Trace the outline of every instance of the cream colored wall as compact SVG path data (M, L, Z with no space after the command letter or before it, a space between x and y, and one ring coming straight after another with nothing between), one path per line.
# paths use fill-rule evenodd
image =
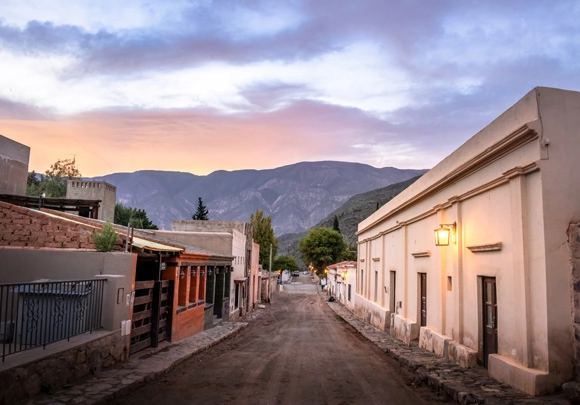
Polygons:
M366 269L377 253L376 244L382 243L381 265L385 284L389 284L389 271L397 270L396 301L403 301L403 308L396 311L403 321L412 323L419 321L418 272L427 272L428 293L427 327L472 349L482 352L481 307L481 276L496 277L497 283L499 344L498 351L501 367L507 373L493 371L512 385L522 384L522 389L544 392L549 384L570 378L572 348L569 260L566 231L570 222L580 220L580 178L576 175L575 164L580 152L580 141L577 136L580 125L580 93L540 88L529 93L519 102L390 202L359 224L359 266ZM435 247L432 231L441 223L449 223L458 222L457 242L448 247ZM372 307L372 291L367 288L356 297L358 313ZM474 253L467 247L492 244L502 242L501 250ZM537 138L518 137L517 129L526 123L537 132ZM469 162L474 169L467 169L453 181L446 184L446 177ZM510 151L506 145L512 136L527 142ZM546 378L525 372L525 367L554 374ZM526 384L519 382L511 364L520 364L519 375L526 375ZM485 158L485 153L496 148L508 152ZM411 253L430 251L429 257L414 258ZM386 294L382 306L388 309L390 297ZM452 290L447 290L447 276L452 277ZM537 99L541 109L541 122L537 109Z
M251 276L250 284L252 291L252 296L250 301L250 305L253 306L260 302L261 302L260 296L259 283L259 276L260 278L259 269L259 253L260 245L252 241Z
M230 307L232 311L235 309L235 286L234 279L243 279L245 276L245 271L246 263L245 265L246 255L245 249L246 243L246 238L244 234L232 228L232 248L231 255L234 256L232 278L230 286ZM240 286L240 290L239 307L243 307L245 301L242 294L242 286ZM245 292L249 294L249 291Z
M539 100L542 111L542 118L545 140L549 140L546 153L549 158L539 162L543 180L542 184L543 214L547 219L544 224L545 242L545 258L547 266L546 281L547 336L550 342L555 342L549 348L550 370L566 369L570 367L569 359L557 349L571 345L572 336L568 329L571 322L570 273L569 252L567 248L567 237L566 230L570 222L577 222L580 218L580 179L577 172L577 163L580 152L579 130L580 126L580 101L577 92L562 91L558 92L551 89L541 89Z

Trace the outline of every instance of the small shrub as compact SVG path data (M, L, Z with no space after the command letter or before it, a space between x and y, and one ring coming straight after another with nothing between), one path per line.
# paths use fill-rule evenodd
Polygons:
M118 237L119 237L117 233L114 229L110 222L106 221L108 222L103 226L102 232L93 232L92 236L96 246L96 250L100 252L108 252L112 251L117 243Z

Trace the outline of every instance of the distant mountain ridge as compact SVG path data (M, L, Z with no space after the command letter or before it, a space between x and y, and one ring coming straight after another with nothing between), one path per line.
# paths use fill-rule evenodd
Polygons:
M399 169L390 167L376 168L365 164L329 161L317 162L303 162L272 169L261 170L215 171L204 177L188 173L146 170L132 173L115 173L93 179L106 181L117 187L117 201L132 207L144 209L151 220L162 229L171 229L173 219L190 219L196 210L198 197L202 198L209 211L209 218L213 220L236 221L248 221L256 209L262 209L266 216L271 216L274 230L277 235L302 232L312 227L354 195L387 186L423 174L426 170Z

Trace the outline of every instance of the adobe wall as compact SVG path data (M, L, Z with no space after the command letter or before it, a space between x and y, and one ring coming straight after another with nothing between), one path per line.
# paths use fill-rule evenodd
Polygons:
M245 234L251 224L245 222L241 222L205 220L179 220L173 220L172 229L174 231L197 232L229 232L233 229Z
M25 195L26 191L28 170L30 151L29 147L19 143L0 135L0 173L3 173L0 177L0 194L6 194Z
M92 227L61 218L55 217L30 209L0 202L0 246L47 248L65 248L94 250L95 246L92 237ZM118 250L122 250L123 246L121 239L118 240Z
M231 256L232 252L233 238L232 233L226 232L182 232L172 231L154 230L151 234L158 236L177 242L204 249L227 256ZM207 221L198 221L202 223Z
M66 198L71 199L101 200L101 204L99 210L98 219L105 221L114 222L114 213L116 201L116 187L103 181L69 180L68 179Z

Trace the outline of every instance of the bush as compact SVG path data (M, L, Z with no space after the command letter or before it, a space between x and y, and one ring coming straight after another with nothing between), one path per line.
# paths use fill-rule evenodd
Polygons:
M94 231L92 235L94 242L96 246L96 250L100 252L109 252L113 250L117 243L119 237L117 233L114 229L110 222L106 221L108 222L103 226L102 232L98 232Z

